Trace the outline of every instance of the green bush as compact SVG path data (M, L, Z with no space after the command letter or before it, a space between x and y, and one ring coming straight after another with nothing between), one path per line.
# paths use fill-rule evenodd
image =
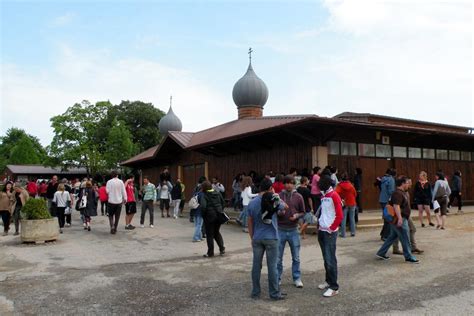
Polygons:
M30 220L47 219L51 218L51 216L48 210L46 202L44 199L40 199L30 198L21 209L21 215L23 219Z

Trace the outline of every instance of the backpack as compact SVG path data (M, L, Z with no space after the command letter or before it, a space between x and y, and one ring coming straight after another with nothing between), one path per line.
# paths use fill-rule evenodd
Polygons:
M393 224L397 223L398 219L397 215L393 206L389 204L387 204L384 209L383 212L383 217L385 220L386 221L392 224Z
M198 196L197 194L193 196L190 200L188 204L189 204L190 209L195 209L199 208L200 204L199 203Z

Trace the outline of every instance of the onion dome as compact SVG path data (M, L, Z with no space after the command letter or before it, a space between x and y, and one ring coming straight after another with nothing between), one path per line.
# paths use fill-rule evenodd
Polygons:
M268 97L268 89L264 81L259 78L255 73L252 67L251 58L249 64L247 71L244 76L237 81L234 85L232 94L234 102L238 108L253 107L263 108L267 101ZM249 54L252 53L250 49Z
M168 132L173 131L182 131L182 125L181 120L177 117L173 111L171 105L168 112L164 117L163 116L160 120L158 125L160 133L164 136L168 134Z

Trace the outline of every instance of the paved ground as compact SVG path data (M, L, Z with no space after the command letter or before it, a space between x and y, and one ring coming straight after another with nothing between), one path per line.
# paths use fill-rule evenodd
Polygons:
M431 228L418 228L417 238L419 245L427 252L420 256L421 265L406 264L402 257L396 256L386 263L376 260L373 255L381 244L377 230L361 230L355 238L338 239L338 257L340 269L340 295L330 299L323 299L316 285L324 279L323 265L319 247L314 236L304 240L301 253L304 289L293 288L289 269L284 272L283 291L288 293L288 300L280 302L272 302L266 298L266 274L262 278L263 299L256 301L249 298L250 286L251 251L249 238L234 225L225 225L222 230L228 254L209 260L201 257L206 249L205 243L191 243L192 227L187 219L158 219L154 229L148 228L128 232L121 229L117 235L109 235L104 217L94 218L93 232L82 231L76 213L73 227L66 229L60 240L52 244L38 245L21 245L17 236L0 237L0 315L56 315L60 314L89 315L160 314L191 315L332 314L373 314L466 315L474 313L474 213L461 216L449 215L447 231L441 231ZM285 267L290 268L290 256L285 256Z

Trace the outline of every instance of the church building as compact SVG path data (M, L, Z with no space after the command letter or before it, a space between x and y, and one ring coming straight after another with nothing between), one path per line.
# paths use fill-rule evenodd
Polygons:
M165 135L160 143L125 161L121 164L136 169L142 176L147 175L156 185L163 168L168 167L174 179L180 178L186 186L186 196L189 198L200 176L218 177L226 188L226 198L232 198L231 184L236 174L253 171L263 175L271 171L275 173L288 173L291 168L311 170L315 166L324 167L328 165L337 167L340 172L346 171L352 176L356 168L361 168L363 172L361 197L363 208L378 208L378 189L373 184L377 176L382 176L388 167L396 168L399 174L410 176L415 182L420 171L426 171L433 183L435 172L441 169L450 179L455 170L460 170L463 178L463 200L474 201L474 132L472 128L364 113L345 112L333 117L322 117L314 114L302 115L291 114L276 116L264 116L263 112L269 95L267 85L255 74L251 61L246 72L234 85L232 95L238 111L235 120L197 132L183 132L181 122L170 107L168 114L159 121L160 132Z

